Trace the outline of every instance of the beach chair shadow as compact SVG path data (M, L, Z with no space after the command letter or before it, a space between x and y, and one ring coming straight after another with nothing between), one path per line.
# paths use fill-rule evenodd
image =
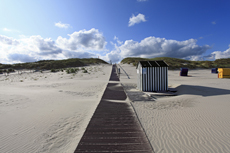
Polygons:
M230 95L230 90L218 88L209 87L203 86L187 85L181 85L176 88L177 92L178 95L182 95L186 94L191 95L195 95L206 96L204 97L208 96L225 95Z

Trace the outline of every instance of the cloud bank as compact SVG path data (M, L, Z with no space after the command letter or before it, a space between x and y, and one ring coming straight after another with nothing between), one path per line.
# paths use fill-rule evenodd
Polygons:
M12 63L27 62L31 62L39 60L54 59L79 58L99 57L95 52L107 50L105 47L107 43L102 33L100 33L97 29L93 29L87 30L83 30L69 34L69 38L64 38L60 36L55 40L53 40L50 38L43 38L39 35L27 37L22 38L17 40L6 36L0 35L0 63Z
M196 44L197 40L195 39L191 39L183 41L172 40L168 40L164 38L148 37L139 42L132 40L126 40L123 44L119 46L119 43L115 44L115 49L111 52L107 54L106 58L109 59L109 58L114 60L114 62L119 62L118 58L122 59L128 57L138 57L147 58L162 57L166 57L185 58L193 60L199 60L201 55L207 51L207 50L211 48L209 45L200 46Z
M164 38L148 37L147 37L139 43L135 41L131 40L127 40L124 44L120 46L120 48L122 56L140 56L145 58L150 57L148 58L163 56L170 57L185 58L189 56L196 55L200 55L204 53L207 49L210 49L210 46L206 45L202 46L199 46L196 44L197 40L193 39L186 40L184 41L168 40Z
M135 24L139 24L141 22L146 22L145 15L139 13L137 16L132 15L132 17L130 17L129 22L129 26L128 24L129 27L135 25Z
M66 38L59 36L55 41L50 38L44 38L39 35L27 37L22 37L19 39L14 39L6 36L0 35L0 63L8 63L31 62L39 60L43 60L54 59L54 60L70 58L95 58L99 57L106 61L118 62L127 57L140 57L144 58L165 57L170 57L187 59L192 60L203 60L209 58L209 59L230 58L230 47L225 51L215 51L210 55L204 57L203 55L207 50L212 48L208 45L199 46L196 39L190 39L182 41L173 40L164 38L154 37L153 36L145 38L139 42L138 41L130 40L121 41L117 36L114 36L113 41L109 42L115 47L110 51L105 47L107 43L102 33L97 29L93 28L89 30L84 30L76 31L71 34L69 34Z

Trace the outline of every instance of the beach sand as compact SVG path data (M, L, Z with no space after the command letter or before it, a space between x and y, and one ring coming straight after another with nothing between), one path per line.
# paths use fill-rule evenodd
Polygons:
M111 72L111 65L87 66L88 74L81 71L76 74L66 74L66 72L60 72L52 73L49 71L31 73L25 70L22 74L13 73L8 76L0 74L0 152L11 152L15 153L36 152L61 152L72 153L76 148L99 102L108 82ZM147 94L136 89L137 76L135 67L127 64L120 64L121 68L120 80L139 119L153 148L156 153L163 152L230 152L230 86L230 79L218 79L216 74L211 74L211 70L189 70L189 77L179 77L179 70L169 70L169 87L177 89L176 96L148 96Z
M11 73L7 76L0 74L0 152L20 153L53 152L72 153L76 148L83 134L86 127L96 108L107 85L111 72L112 65L103 65L85 66L89 73L83 73L81 69L77 74L68 74L65 72L59 72L53 73L49 71L37 72L33 73L27 70L23 70L21 75L17 73L19 72Z
M192 152L190 153L199 152L214 152L212 153L221 152L230 152L230 83L230 79L219 79L216 74L212 74L210 70L205 69L197 70L189 70L188 75L191 75L188 77L183 77L179 76L179 70L169 70L168 77L169 87L176 89L177 96L150 96L136 89L137 78L136 67L126 64L120 64L121 68L120 80L126 92L130 99L132 105L135 110L140 121L153 148L155 153L182 152Z

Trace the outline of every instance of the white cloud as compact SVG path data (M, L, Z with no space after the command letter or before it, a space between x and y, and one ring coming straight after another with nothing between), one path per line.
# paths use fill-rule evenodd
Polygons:
M69 24L65 24L60 22L56 23L55 22L55 26L56 26L60 28L65 28L66 29L70 27L70 25Z
M119 51L118 50L114 50L112 51L107 54L106 55L104 58L105 61L110 62L111 61L113 63L117 63L121 60L121 56Z
M38 52L37 53L42 56L50 55L55 56L55 55L60 53L62 52L62 48L61 50L60 48L56 46L55 41L54 42L51 38L47 38L45 39L38 35L39 36L31 36L30 39L32 41L33 45L37 47L38 48Z
M201 55L191 55L193 56L189 56L183 59L194 61L203 61L207 59L203 56Z
M130 17L129 22L129 26L128 24L129 27L139 23L142 22L146 22L145 15L139 13L137 16L132 15L132 17Z
M136 1L141 2L147 1L149 0L138 0Z
M118 37L116 36L114 36L114 40L118 40Z
M2 35L0 35L0 43L10 45L18 45L19 43L20 42L12 38Z
M57 42L56 40L58 46L63 49L67 49L66 48L71 50L75 50L83 48L87 50L92 50L97 51L104 50L107 43L102 33L101 33L96 29L93 28L87 31L85 30L80 30L80 31L69 34L69 39L64 38L60 36L58 37Z
M124 41L120 41L118 37L114 36L114 39L120 46L123 42Z
M223 51L214 51L212 54L211 52L211 56L214 56L215 59L226 58L230 58L230 46L229 44L229 48L226 50L222 52Z
M7 28L3 28L3 31L6 31L11 32L12 30Z
M2 30L6 32L15 32L19 33L20 31L13 29L3 28Z
M112 61L110 62L115 63L116 63L120 61L122 59L121 54L121 52L119 46L118 47L116 43L112 43L114 46L114 50L112 50L112 51L108 53L103 57L101 58L108 62Z
M87 31L85 30L78 31L71 34L69 39L61 37L58 37L57 40L53 40L50 38L43 38L39 35L27 37L22 37L16 40L15 39L0 35L0 63L9 63L24 62L28 62L40 60L53 59L78 58L99 57L93 51L106 51L105 46L107 42L105 40L103 34L96 29L92 29Z
M214 21L211 23L214 25L217 23Z

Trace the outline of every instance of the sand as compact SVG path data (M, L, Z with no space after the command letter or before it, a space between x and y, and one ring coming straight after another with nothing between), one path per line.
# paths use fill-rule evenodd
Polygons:
M89 73L82 73L82 70L76 74L67 74L63 72L52 73L48 71L34 73L24 70L22 74L12 73L7 76L0 74L0 152L24 153L31 152L61 152L72 153L77 146L99 102L108 82L111 72L111 65L87 66ZM177 96L148 96L147 94L136 89L137 76L135 67L127 64L120 64L121 68L120 80L123 86L146 134L153 148L155 153L180 152L230 152L230 85L230 79L218 79L216 74L211 74L211 70L189 70L190 77L179 77L179 70L169 70L169 87L177 89Z
M46 152L61 152L72 153L76 148L94 112L99 102L108 82L111 72L111 65L96 65L86 67L89 73L84 73L80 71L76 74L68 74L65 72L61 72L51 73L50 71L36 72L33 73L27 70L23 70L20 75L18 72L12 73L7 76L0 74L0 152L21 153L27 153L31 152L35 153Z
M169 87L173 88L177 90L177 96L152 96L150 97L146 94L137 90L136 85L137 79L136 70L134 66L126 64L120 64L121 68L121 72L120 76L121 82L124 87L133 107L134 108L141 123L153 148L155 153L182 152L203 152L201 153L210 152L216 153L217 152L230 152L230 84L230 79L218 79L216 74L212 74L210 70L189 70L189 77L183 77L179 76L179 70L169 70L168 78L169 82Z

